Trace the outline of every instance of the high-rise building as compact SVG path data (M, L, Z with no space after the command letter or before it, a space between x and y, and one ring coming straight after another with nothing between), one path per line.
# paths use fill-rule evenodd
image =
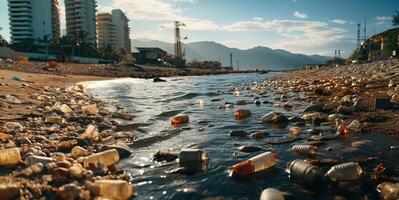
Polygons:
M8 0L9 16L10 21L11 39L11 43L16 43L23 42L29 39L34 40L37 44L40 40L43 41L47 41L53 38L60 38L60 4L59 0Z
M97 39L96 37L97 35L96 20L96 9L97 5L96 0L65 0L66 25L67 31L67 36L73 39L84 39L88 43L92 44L95 48Z
M131 52L131 42L130 37L129 35L130 31L128 23L129 21L126 15L119 9L116 9L112 10L112 19L114 26L115 24L116 36L117 45L116 43L116 49L122 49L126 52Z
M125 14L119 9L114 9L116 10L112 10L112 14L108 13L101 13L97 15L98 39L98 48L105 48L109 45L119 51L131 52L131 42L129 34L130 31L128 23L129 21Z
M113 48L116 48L116 33L115 26L112 21L112 15L108 13L100 13L98 14L97 15L97 40L98 38L97 47L100 48L106 48L109 46Z

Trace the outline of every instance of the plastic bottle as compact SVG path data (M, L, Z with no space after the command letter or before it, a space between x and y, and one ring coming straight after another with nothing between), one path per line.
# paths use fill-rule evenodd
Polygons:
M20 153L19 148L8 148L10 149L6 149L0 150L0 166L11 166L16 165L21 162L21 157Z
M72 157L77 158L81 156L86 156L88 153L89 152L85 149L79 146L76 146L72 148L71 153Z
M268 188L264 190L263 190L260 197L260 200L283 200L285 199L282 193L278 190L274 188Z
M185 149L181 151L179 155L179 162L182 163L199 162L200 162L204 161L208 159L207 153L203 151L198 149Z
M97 180L93 183L88 183L88 187L90 191L94 194L102 197L106 199L122 200L126 200L131 198L133 196L134 190L132 186L127 181L121 180L116 180L105 179L101 180Z
M48 157L41 156L32 155L28 157L25 160L26 164L28 165L32 165L36 163L43 163L41 164L46 165L50 163L55 162L54 158Z
M361 126L359 121L357 120L353 120L349 125L348 127L351 132L353 132L357 133L361 131Z
M345 163L333 166L326 174L332 181L346 181L355 180L361 178L362 172L363 172L361 167L357 164L359 163L351 162L347 162L349 163Z
M173 125L177 125L187 123L189 122L189 118L188 115L178 115L180 116L176 116L172 118L171 123Z
M292 135L299 135L301 132L301 128L299 127L292 127L291 129L290 127L289 134Z
M291 177L298 180L303 184L310 186L315 186L320 184L323 180L323 175L321 169L318 167L305 162L302 160L297 159L291 162L288 169Z
M312 145L295 145L292 147L292 151L294 152L306 154L311 154L313 155L317 153L317 147Z
M119 160L120 159L118 151L114 149L110 149L112 150L109 150L94 154L83 158L83 166L86 168L92 166L90 165L94 165L96 167L100 166L100 165L108 167L109 166L116 164Z
M244 176L249 175L262 170L267 169L273 166L277 163L277 154L270 152L266 152L239 163L232 166L232 176Z
M342 124L339 126L338 126L337 130L337 134L341 135L341 136L345 137L349 136L349 130L348 126L344 123Z
M247 117L251 115L251 111L249 110L243 109L239 109L234 113L236 114L234 114L236 118L243 118Z

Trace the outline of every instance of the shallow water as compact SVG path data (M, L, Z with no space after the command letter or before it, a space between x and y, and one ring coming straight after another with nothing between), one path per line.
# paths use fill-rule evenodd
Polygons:
M284 113L289 116L296 116L308 103L299 102L293 111L287 111L279 107L274 107L270 104L236 106L232 109L220 109L219 105L223 107L225 102L234 102L238 99L246 99L252 102L254 98L252 93L244 88L256 81L260 82L273 74L235 74L231 75L167 78L165 83L155 83L151 80L137 79L120 79L107 81L89 82L87 89L93 94L103 99L118 100L120 105L136 116L133 121L140 126L131 132L140 138L147 138L132 145L134 153L130 158L120 162L119 166L130 172L133 177L133 183L139 195L134 199L202 199L206 198L239 199L258 199L262 190L268 187L274 187L291 194L291 199L332 199L337 195L356 199L367 194L369 199L378 199L378 194L375 188L377 183L369 179L371 171L378 163L383 162L390 173L397 176L398 172L399 150L391 150L390 146L399 145L398 137L383 136L375 134L357 134L349 138L330 141L319 147L319 151L315 158L329 158L341 160L357 157L377 156L380 160L360 164L365 172L364 178L351 184L344 192L328 182L318 192L302 186L289 179L286 169L287 164L295 159L306 157L289 152L293 144L301 144L305 142L309 134L302 134L300 140L293 143L278 145L264 145L265 139L273 139L287 137L287 133L291 125L284 127L276 127L259 123L261 116L271 111L276 111ZM279 154L279 162L275 168L240 179L229 177L229 167L262 152L246 153L239 152L237 148L243 145L258 145L266 151L273 151ZM210 160L206 166L201 166L202 170L190 175L174 174L165 173L179 167L178 162L166 163L156 163L151 160L153 154L159 150L177 153L184 148L198 148L204 150L209 154ZM229 136L229 130L264 131L269 134L263 140L255 140L249 137L245 138L234 138ZM184 113L190 115L190 123L184 126L175 128L170 125L170 118L175 115ZM239 108L250 109L253 114L245 120L235 120L234 111ZM277 96L272 90L260 98L261 103L266 100L273 102ZM240 89L240 96L234 96L235 87ZM331 166L323 166L325 173ZM326 147L332 147L332 151L327 151ZM200 99L204 100L205 104L200 104ZM311 127L307 125L303 129Z

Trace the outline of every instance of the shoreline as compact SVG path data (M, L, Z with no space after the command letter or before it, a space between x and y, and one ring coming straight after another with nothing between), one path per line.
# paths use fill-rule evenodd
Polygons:
M291 92L305 94L305 99L309 104L322 105L317 108L310 109L305 113L319 112L326 116L333 114L338 114L343 116L344 120L348 125L352 120L359 120L363 131L380 134L399 135L399 111L397 105L399 105L399 60L395 60L379 61L370 63L351 65L347 65L317 69L299 70L286 73L280 76L270 78L267 84L273 87L283 95L285 95ZM375 109L375 99L387 99L390 108L382 109ZM323 117L323 121L328 120Z
M119 78L123 77L138 78L146 78L146 79L158 77L166 77L189 76L214 75L236 73L256 73L256 70L240 71L221 69L184 68L177 68L154 66L145 65L127 66L123 66L111 64L89 64L67 63L57 63L57 67L49 67L47 62L16 61L8 60L0 60L0 69L17 71L29 73L51 74L58 75L67 75L90 76L106 77Z

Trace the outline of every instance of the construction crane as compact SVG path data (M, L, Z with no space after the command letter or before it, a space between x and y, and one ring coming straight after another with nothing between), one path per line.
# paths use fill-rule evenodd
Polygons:
M181 66L181 61L182 61L184 56L182 48L180 32L180 27L182 26L186 26L185 24L178 21L175 21L175 35L174 54L176 61L176 66ZM186 37L185 38L186 40Z

